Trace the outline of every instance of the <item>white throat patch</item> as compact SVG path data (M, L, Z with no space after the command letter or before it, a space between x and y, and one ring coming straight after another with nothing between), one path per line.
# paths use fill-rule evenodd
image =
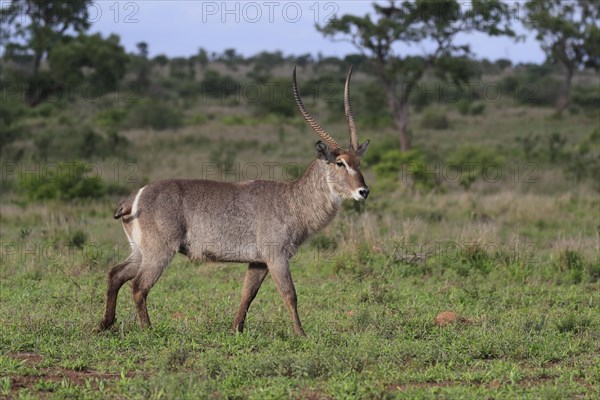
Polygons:
M332 197L333 202L337 205L341 204L342 200L340 195L335 191L334 187L334 183L331 176L326 176L328 188Z

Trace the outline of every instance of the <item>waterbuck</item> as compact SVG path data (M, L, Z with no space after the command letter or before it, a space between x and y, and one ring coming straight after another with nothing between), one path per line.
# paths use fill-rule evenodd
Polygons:
M299 95L294 67L293 78L293 93L298 109L308 124L322 139L316 143L316 158L306 169L303 175L295 181L285 182L258 180L239 182L226 182L176 179L157 181L141 188L118 206L114 214L115 219L122 219L123 226L132 248L130 256L124 261L112 267L109 273L105 313L98 330L108 329L114 322L118 291L125 282L133 280L131 286L139 323L143 329L151 326L146 304L148 294L177 251L193 259L221 262L249 262L243 286L240 305L233 324L232 332L242 332L247 312L266 275L270 274L291 315L295 332L299 335L304 335L297 311L297 298L290 271L289 261L303 242L312 234L324 228L336 215L343 199L366 200L369 190L359 169L360 160L366 151L369 141L359 145L357 132L349 98L349 86L352 68L348 72L344 93L344 105L350 136L350 147L346 151L327 133L307 111Z

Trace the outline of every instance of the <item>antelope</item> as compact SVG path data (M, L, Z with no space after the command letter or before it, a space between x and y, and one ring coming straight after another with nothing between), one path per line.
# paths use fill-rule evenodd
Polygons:
M370 193L358 165L369 144L368 140L360 145L349 97L349 87L352 71L350 66L344 89L344 105L350 138L350 146L346 151L319 124L307 111L301 99L296 82L296 67L293 72L293 94L297 107L307 123L321 138L316 144L316 158L308 166L302 176L293 181L254 180L239 182L173 179L159 181L146 185L120 203L114 213L114 218L122 220L123 227L132 248L131 254L122 262L112 267L108 275L105 314L97 330L106 330L114 323L118 292L125 282L132 280L131 287L139 325L144 329L151 326L146 304L149 292L177 252L196 260L218 262L239 262L248 263L239 306L232 328L232 333L243 332L247 312L265 277L269 273L290 314L295 334L305 336L297 311L297 297L290 270L289 260L308 237L328 225L336 215L343 199L366 200Z

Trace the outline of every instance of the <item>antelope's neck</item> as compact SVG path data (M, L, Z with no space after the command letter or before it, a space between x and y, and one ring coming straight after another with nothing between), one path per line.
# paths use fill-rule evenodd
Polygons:
M304 174L297 180L290 183L291 194L290 203L292 211L296 216L299 224L303 227L307 235L309 235L322 229L329 224L336 215L341 205L341 199L333 193L325 165L317 160L314 160L307 168Z

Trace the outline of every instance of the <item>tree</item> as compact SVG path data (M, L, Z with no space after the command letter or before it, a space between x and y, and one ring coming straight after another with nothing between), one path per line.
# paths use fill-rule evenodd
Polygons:
M98 91L102 93L115 89L125 73L128 59L124 49L120 44L120 37L114 34L109 35L105 40L100 33L92 35L81 34L77 37L66 40L55 46L50 52L49 56L50 72L52 79L57 82L58 86L79 84L85 81L90 83L97 87ZM84 72L84 67L89 70Z
M33 52L33 61L31 73L33 80L37 77L41 63L52 47L66 37L66 31L72 30L78 33L83 32L89 28L88 7L92 0L70 0L58 1L36 0L12 0L7 6L1 9L0 14L3 24L1 38L6 45L7 51L15 53L22 52Z
M510 26L510 16L508 6L499 0L474 0L464 9L457 0L442 0L433 2L427 0L405 1L401 3L390 0L387 6L374 3L375 19L369 14L363 17L347 15L331 20L323 26L317 26L318 30L334 40L349 41L364 55L371 61L373 71L385 87L389 106L393 114L395 124L398 130L400 147L403 152L411 149L411 141L408 130L409 118L408 98L427 69L432 69L439 78L452 80L458 83L466 81L471 73L469 60L470 50L468 45L459 46L454 44L456 36L460 33L478 31L493 35L515 35ZM395 45L399 43L418 44L427 40L433 41L434 50L420 57L396 54Z
M224 54L220 57L218 61L222 61L227 67L229 69L233 71L237 71L239 65L243 64L244 59L243 55L238 54L234 48L229 48L224 50Z
M201 47L198 51L198 54L196 58L202 69L205 69L209 62L209 58L208 53L205 49Z
M148 58L149 54L149 45L143 41L136 44L138 50L138 54L132 57L132 59L136 65L134 65L134 69L137 70L136 75L136 82L140 89L144 91L149 87L150 81L149 75L151 70L150 63Z
M312 55L309 53L305 53L307 54L302 54L296 57L295 57L294 63L300 67L305 67L314 62Z
M564 80L555 105L557 113L561 113L567 107L572 78L576 71L583 67L600 68L600 1L596 0L528 0L525 7L523 22L526 27L536 32L536 38L540 43L550 61L559 63L565 70Z
M271 77L271 73L274 68L284 63L284 58L281 51L270 52L266 51L262 51L250 59L249 61L253 62L253 69L248 73L248 77L260 83L266 83Z

